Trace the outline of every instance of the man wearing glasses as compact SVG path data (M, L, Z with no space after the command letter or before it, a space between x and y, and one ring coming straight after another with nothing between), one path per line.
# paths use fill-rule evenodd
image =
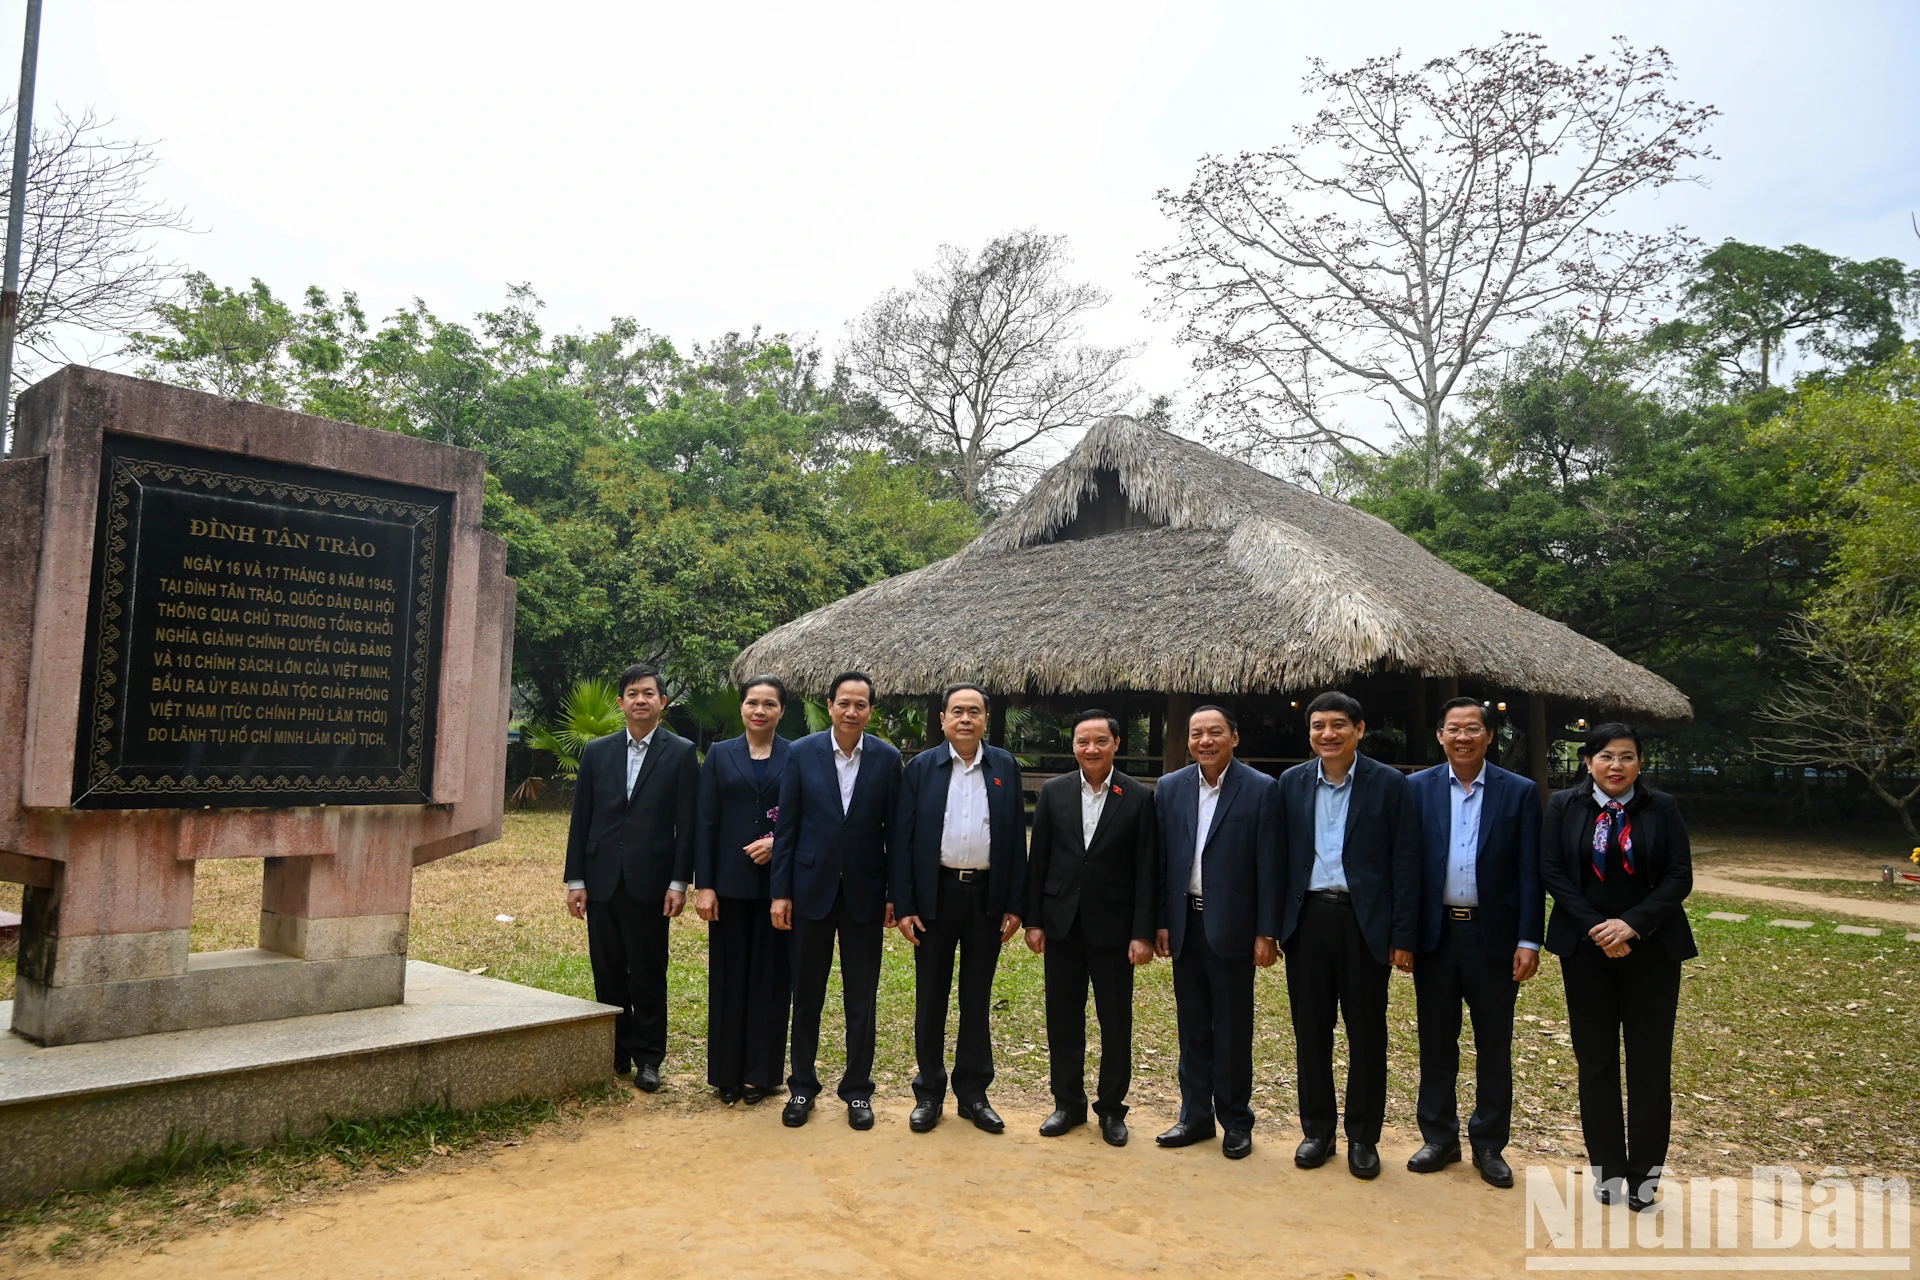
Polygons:
M1535 782L1486 762L1493 735L1483 703L1458 697L1443 705L1437 736L1447 760L1409 779L1420 817L1422 854L1419 929L1414 969L1421 1069L1416 1115L1425 1143L1407 1164L1414 1173L1435 1173L1462 1159L1457 1104L1458 1042L1463 1001L1472 1020L1476 1061L1475 1110L1465 1126L1474 1164L1484 1181L1501 1188L1513 1186L1513 1174L1502 1153L1510 1135L1513 1088L1511 1053L1517 987L1536 973L1545 918L1540 863L1541 804Z
M988 1017L999 948L1021 929L1026 858L1021 768L1009 752L982 742L988 718L985 692L973 684L955 684L944 691L940 724L945 741L918 754L905 766L894 825L892 885L897 928L915 947L915 1042L918 1070L910 1129L920 1134L935 1128L941 1116L948 1087L945 1034L957 950L959 959L959 1027L951 1083L959 1117L990 1133L1002 1133L1005 1124L986 1099L994 1074Z

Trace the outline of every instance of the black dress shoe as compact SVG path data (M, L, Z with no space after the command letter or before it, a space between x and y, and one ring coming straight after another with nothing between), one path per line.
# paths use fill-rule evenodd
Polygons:
M743 1091L738 1088L716 1088L716 1096L726 1105L731 1105L740 1100Z
M1348 1150L1348 1162L1350 1173L1360 1179L1372 1179L1378 1176L1381 1171L1381 1164L1376 1145L1371 1143L1350 1142Z
M651 1093L657 1090L660 1086L660 1078L658 1066L642 1064L636 1067L634 1074L634 1085L641 1091Z
M1406 1163L1409 1171L1421 1174L1439 1172L1449 1165L1462 1160L1462 1150L1460 1144L1456 1141L1444 1144L1429 1142L1422 1146ZM1477 1152L1474 1163L1478 1165L1479 1157Z
M1109 1115L1099 1116L1099 1123L1103 1139L1110 1145L1117 1147L1125 1146L1128 1139L1128 1129L1122 1117Z
M1300 1143L1296 1150L1294 1161L1298 1167L1309 1169L1321 1167L1336 1151L1337 1145L1334 1137L1313 1137L1309 1136Z
M1593 1197L1600 1203L1609 1205L1622 1202L1627 1196L1621 1179L1595 1179L1593 1189Z
M786 1103L782 1112L782 1123L788 1127L800 1127L806 1123L809 1113L814 1109L814 1099L804 1095L793 1095Z
M1195 1123L1180 1121L1155 1138L1156 1144L1164 1148L1178 1148L1213 1139L1217 1134L1213 1122Z
M1044 1137L1059 1137L1086 1123L1087 1117L1085 1112L1073 1112L1060 1108L1052 1112L1039 1126L1039 1134Z
M959 1118L971 1120L976 1127L985 1132L997 1134L1002 1132L1005 1127L1004 1121L994 1110L986 1099L983 1097L972 1102L959 1102L955 1110Z
M755 1105L767 1097L774 1091L767 1089L763 1089L756 1086L748 1085L742 1089L741 1098L747 1105Z
M1514 1177L1511 1167L1500 1152L1475 1150L1472 1159L1473 1166L1480 1171L1482 1179L1490 1185L1500 1188L1511 1188L1514 1184Z
M873 1127L875 1120L870 1100L856 1099L847 1102L849 1128L862 1131L869 1130Z
M934 1101L923 1100L916 1103L910 1114L909 1123L912 1132L923 1133L931 1131L939 1122L942 1112L942 1104Z
M1223 1142L1223 1153L1226 1158L1235 1160L1245 1158L1252 1151L1251 1132L1230 1130L1225 1135Z

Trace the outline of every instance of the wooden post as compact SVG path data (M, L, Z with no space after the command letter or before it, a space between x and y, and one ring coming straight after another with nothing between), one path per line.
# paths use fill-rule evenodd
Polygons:
M1158 700L1150 701L1148 716L1148 738L1144 754L1150 757L1159 756L1163 753L1164 704Z
M1547 699L1543 693L1528 693L1528 723L1527 732L1531 774L1538 786L1540 802L1544 808L1550 792L1548 761Z
M927 748L933 747L945 740L940 725L940 715L943 710L940 697L936 694L927 696L924 700L926 722L923 746Z
M1440 677L1438 681L1438 697L1441 705L1460 696L1458 677Z
M1003 695L989 695L989 741L991 745L1004 748L1006 737L1006 720L1007 698Z
M1165 726L1163 737L1163 776L1186 766L1189 761L1186 745L1187 737L1187 724L1193 704L1192 695L1185 693L1168 693L1166 700Z
M1417 671L1408 675L1409 721L1407 728L1407 763L1426 766L1431 760L1433 744L1425 697L1426 679Z

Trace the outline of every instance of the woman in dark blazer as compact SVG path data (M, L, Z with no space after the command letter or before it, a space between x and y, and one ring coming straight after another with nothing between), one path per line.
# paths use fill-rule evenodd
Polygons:
M1638 733L1624 723L1604 723L1591 730L1579 753L1589 772L1581 784L1551 797L1542 833L1542 881L1555 902L1544 945L1561 960L1585 1145L1596 1176L1595 1196L1606 1204L1626 1200L1636 1212L1651 1205L1668 1148L1671 1118L1671 1061L1683 961L1698 955L1683 904L1693 885L1689 837L1675 800L1639 782L1643 748ZM1626 1114L1622 1112L1620 1059L1623 1040L1626 1063Z
M769 865L781 783L791 747L775 732L784 712L786 689L778 678L757 675L741 686L743 735L712 744L700 774L695 850L696 911L709 925L709 974L708 1079L723 1101L755 1103L782 1086L791 994L790 935L772 928Z

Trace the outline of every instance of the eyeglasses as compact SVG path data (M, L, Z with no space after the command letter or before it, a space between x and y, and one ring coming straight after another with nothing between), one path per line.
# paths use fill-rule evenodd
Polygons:
M1466 726L1446 726L1439 731L1442 737L1474 737L1485 736L1486 730L1484 726L1478 724Z

